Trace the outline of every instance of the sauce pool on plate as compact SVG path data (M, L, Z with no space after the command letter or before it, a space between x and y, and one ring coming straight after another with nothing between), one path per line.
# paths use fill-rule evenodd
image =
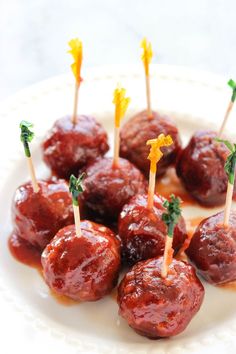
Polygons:
M8 246L11 253L16 260L26 265L39 269L41 269L41 254L40 250L39 250L13 232L10 236L8 242Z
M175 169L173 168L169 168L171 169L167 170L166 174L157 180L156 187L156 193L157 193L168 199L169 197L172 193L179 197L180 197L183 202L182 206L185 206L198 205L196 201L192 198L186 190L185 190L176 174Z

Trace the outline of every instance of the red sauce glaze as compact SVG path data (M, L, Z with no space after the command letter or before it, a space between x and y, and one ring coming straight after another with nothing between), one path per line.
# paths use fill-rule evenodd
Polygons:
M157 175L161 175L166 171L167 167L174 163L181 147L181 143L177 128L173 121L168 117L159 115L157 112L153 112L153 117L148 117L146 111L142 111L133 117L122 127L120 137L120 156L126 158L133 163L148 177L149 174L150 162L147 158L150 148L146 144L147 140L157 138L162 133L166 135L170 134L174 142L170 147L163 147L162 152L163 150L164 155L158 164Z
M195 217L197 218L193 218L188 221L189 226L191 229L191 231L197 227L204 218L205 217ZM193 235L193 232L192 233Z
M187 255L192 263L195 265L201 275L209 282L213 284L220 284L236 280L236 213L231 211L229 226L224 228L223 223L223 212L221 212L203 220L196 230L191 240L190 246L186 251Z
M164 198L168 199L171 194L173 194L179 197L182 201L182 206L188 206L197 205L197 203L193 197L188 193L182 184L180 179L176 176L175 168L170 168L165 172L167 173L163 176L157 179L156 186L156 193L163 196Z
M120 215L118 226L118 233L122 241L122 252L124 261L129 264L133 264L141 260L163 255L165 244L165 239L167 232L167 228L165 224L162 220L162 215L166 210L163 206L164 198L158 195L154 195L154 205L152 209L147 208L147 194L143 195L138 195L133 197L128 204L124 206ZM175 227L174 232L173 247L176 253L183 244L187 236L186 227L183 217L181 217L178 223Z
M59 294L51 289L50 290L50 294L56 301L57 302L62 305L65 306L71 306L78 305L79 301L76 301L72 299L67 296Z
M93 117L82 115L78 117L77 125L72 124L70 116L63 117L55 122L52 128L48 133L42 144L43 154L44 161L51 169L54 174L60 177L68 179L72 173L77 175L79 170L93 160L100 156L103 156L109 149L107 134L102 126Z
M110 292L117 283L120 266L120 243L111 230L101 225L86 220L81 222L81 237L76 236L74 225L67 226L59 231L52 241L45 249L42 254L43 275L46 282L50 288L58 294L67 296L73 300L86 301L94 301L99 299Z
M16 260L26 265L39 269L41 268L41 251L33 246L27 241L21 238L16 234L12 233L9 238L8 242L8 246L11 253Z
M98 216L109 221L117 220L120 212L124 204L128 202L133 195L144 193L147 189L147 182L141 172L131 163L125 159L119 158L119 164L117 167L113 166L113 158L104 158L96 161L88 166L86 170L86 177L84 181L84 191L81 197L88 210L94 217Z
M187 221L187 230L188 228L187 237L179 250L177 255L175 256L179 259L181 259L186 260L186 256L184 253L189 246L193 235L195 231L196 228L203 219L203 217L196 217L198 218L194 218Z
M118 297L119 313L137 333L150 338L155 339L162 337L168 337L176 335L182 332L187 326L193 317L198 311L202 303L204 296L204 289L200 281L196 276L194 268L185 262L174 259L169 268L169 272L166 278L160 277L163 258L159 257L137 263L125 276L121 282L118 289Z
M117 287L113 289L110 294L110 298L115 301L117 301Z
M176 168L177 174L180 177L183 184L187 191L201 204L205 206L216 206L221 205L225 202L227 186L227 182L228 180L224 168L225 162L229 152L225 145L217 142L213 139L217 138L217 133L210 131L199 131L194 134L186 148L181 152L177 162Z
M69 192L67 183L63 180L53 181L38 181L39 187L40 188L38 193L34 193L31 181L17 188L12 203L12 216L14 232L20 237L28 242L40 250L43 250L45 247L55 235L60 228L73 223L73 211L70 193Z
M222 284L219 285L220 288L233 291L236 291L236 281L231 282Z

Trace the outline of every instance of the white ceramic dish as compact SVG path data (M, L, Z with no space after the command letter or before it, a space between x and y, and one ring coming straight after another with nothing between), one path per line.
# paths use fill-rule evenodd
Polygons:
M40 139L57 118L69 113L72 107L73 91L73 80L71 74L50 79L20 92L0 105L1 122L4 129L0 142L1 159L0 222L1 231L0 246L0 302L1 324L1 343L11 354L13 350L27 354L31 352L38 353L114 353L120 354L143 353L147 354L162 353L235 353L236 345L236 293L231 290L218 288L204 284L206 291L205 301L200 311L182 334L168 340L151 341L135 334L117 314L117 305L113 297L109 296L99 302L65 306L61 304L53 297L37 271L19 263L12 258L7 247L7 239L11 231L10 212L11 198L16 187L28 178L26 166L19 140L19 120L26 119L34 123L34 131L40 137L31 144L38 177L46 176L48 172L41 160L39 145ZM226 107L230 94L226 84L227 79L203 72L196 72L188 69L160 65L152 67L152 98L153 108L169 114L177 121L184 143L196 129L203 127L218 128ZM102 68L92 69L84 73L84 82L81 88L78 111L92 114L102 122L108 131L112 133L113 115L112 94L118 81L125 87L132 100L128 115L129 116L145 107L144 84L142 67ZM212 209L204 209L197 207L186 207L183 212L187 219L191 217L209 215L217 211ZM236 116L234 111L227 128L232 132Z

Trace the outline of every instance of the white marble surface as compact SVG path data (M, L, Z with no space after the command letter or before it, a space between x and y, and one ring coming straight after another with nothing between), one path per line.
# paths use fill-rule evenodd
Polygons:
M0 0L0 100L5 97L28 85L49 77L68 71L71 59L66 52L68 39L77 35L84 41L84 65L88 67L96 65L111 64L137 63L140 55L139 42L143 36L147 36L152 42L155 54L154 62L189 66L199 69L208 70L236 78L236 43L235 39L236 27L235 15L236 5L235 0L142 0L5 0Z

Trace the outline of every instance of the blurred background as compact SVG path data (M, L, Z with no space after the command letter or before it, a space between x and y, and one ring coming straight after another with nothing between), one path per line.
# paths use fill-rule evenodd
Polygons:
M68 49L67 43L70 38L77 37L82 38L84 45L84 66L89 67L99 65L123 64L138 63L140 59L139 41L145 35L152 43L155 55L153 62L186 66L226 75L228 77L236 78L236 42L235 38L236 28L235 14L236 0L199 0L195 1L183 0L58 0L0 0L0 100L33 83L61 73L69 72L70 56L66 53Z

